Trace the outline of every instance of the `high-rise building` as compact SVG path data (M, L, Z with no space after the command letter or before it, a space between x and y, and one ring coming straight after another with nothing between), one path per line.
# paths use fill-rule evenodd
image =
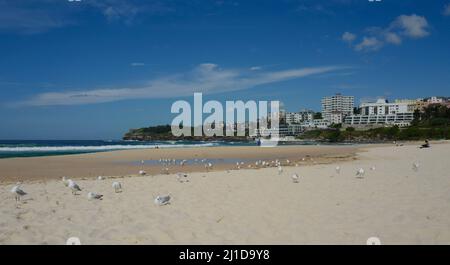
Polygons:
M324 97L321 102L322 104L322 116L325 120L332 121L342 121L343 117L353 114L354 102L354 96L344 96L339 93L333 96ZM338 116L341 119L337 119Z

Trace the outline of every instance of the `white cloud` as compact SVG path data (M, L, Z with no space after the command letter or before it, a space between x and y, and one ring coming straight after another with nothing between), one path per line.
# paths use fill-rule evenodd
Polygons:
M351 43L355 40L357 36L355 34L348 32L344 32L342 36L343 37L341 37L344 42Z
M408 37L415 38L421 38L425 37L429 35L428 29L429 25L425 17L419 16L413 14L409 16L405 15L400 16L391 24L392 30L396 31L396 29L400 30L400 33Z
M361 41L352 47L357 51L367 52L370 51L377 51L388 44L399 45L403 44L403 39L418 39L426 37L429 35L429 24L425 17L413 14L411 15L400 15L385 28L377 27L370 27L365 30L365 36L363 36ZM342 37L345 42L344 36L348 32L345 32ZM347 35L347 40L351 39L348 34Z
M448 4L444 6L443 15L446 16L450 16L450 3L448 3Z
M263 68L260 66L253 66L249 68L251 69L249 70L254 71L260 70Z
M145 63L141 62L133 62L130 64L132 67L136 67L145 66Z
M402 40L400 36L396 33L391 32L387 32L386 34L385 32L385 39L387 43L395 44L396 45L400 45L402 42Z
M131 99L156 98L168 98L186 96L190 96L195 92L212 93L210 94L234 91L246 89L261 85L326 73L335 72L350 67L336 66L329 66L293 69L279 71L265 72L234 69L222 69L216 64L207 63L199 65L187 73L177 74L149 81L145 86L138 88L120 88L96 89L77 91L55 92L39 94L29 100L15 104L23 106L71 105L90 104L117 101Z
M363 39L360 43L355 46L355 50L358 51L374 51L378 50L383 46L383 42L382 42L375 37L363 37Z

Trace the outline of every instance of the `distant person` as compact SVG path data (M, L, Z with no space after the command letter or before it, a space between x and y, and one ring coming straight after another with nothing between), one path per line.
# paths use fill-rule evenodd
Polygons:
M424 144L421 145L420 148L429 148L430 146L429 141L426 139Z

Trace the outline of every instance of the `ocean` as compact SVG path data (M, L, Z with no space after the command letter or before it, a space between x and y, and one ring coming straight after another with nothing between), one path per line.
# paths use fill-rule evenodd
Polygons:
M218 146L236 146L255 145L253 142L240 142L210 141L206 142L200 141L156 141L148 142L132 141L110 140L0 140L0 158L23 157L62 155L99 152L118 150L143 149L156 148L154 147L165 148L205 147Z
M149 142L135 141L109 140L0 140L0 158L47 156L102 152L116 150L149 149L158 147L161 148L175 148L198 147L229 146L256 146L256 142L251 141L247 142L213 141L153 141ZM314 141L286 141L284 142L279 142L278 145L355 145L351 143L321 143Z

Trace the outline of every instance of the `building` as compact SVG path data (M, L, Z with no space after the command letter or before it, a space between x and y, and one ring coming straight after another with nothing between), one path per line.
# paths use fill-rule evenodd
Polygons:
M414 104L411 104L411 102L398 102L390 103L385 99L380 99L375 102L365 103L360 104L360 115L350 115L344 118L344 123L347 125L361 125L365 126L384 125L396 125L402 127L409 126L411 122L414 118Z
M287 124L299 124L305 121L309 121L313 120L314 112L311 110L302 110L298 112L287 112L285 115L285 120Z
M322 106L322 117L327 120L331 122L332 119L339 120L339 117L344 117L348 115L352 115L354 106L354 96L344 96L340 94L333 95L335 96L324 97L321 102ZM342 118L341 121L342 123Z
M300 114L296 112L287 112L285 115L285 120L287 124L298 124L302 122L302 118Z
M329 121L332 123L330 124L339 124L343 123L344 116L342 112L335 111L331 113Z

